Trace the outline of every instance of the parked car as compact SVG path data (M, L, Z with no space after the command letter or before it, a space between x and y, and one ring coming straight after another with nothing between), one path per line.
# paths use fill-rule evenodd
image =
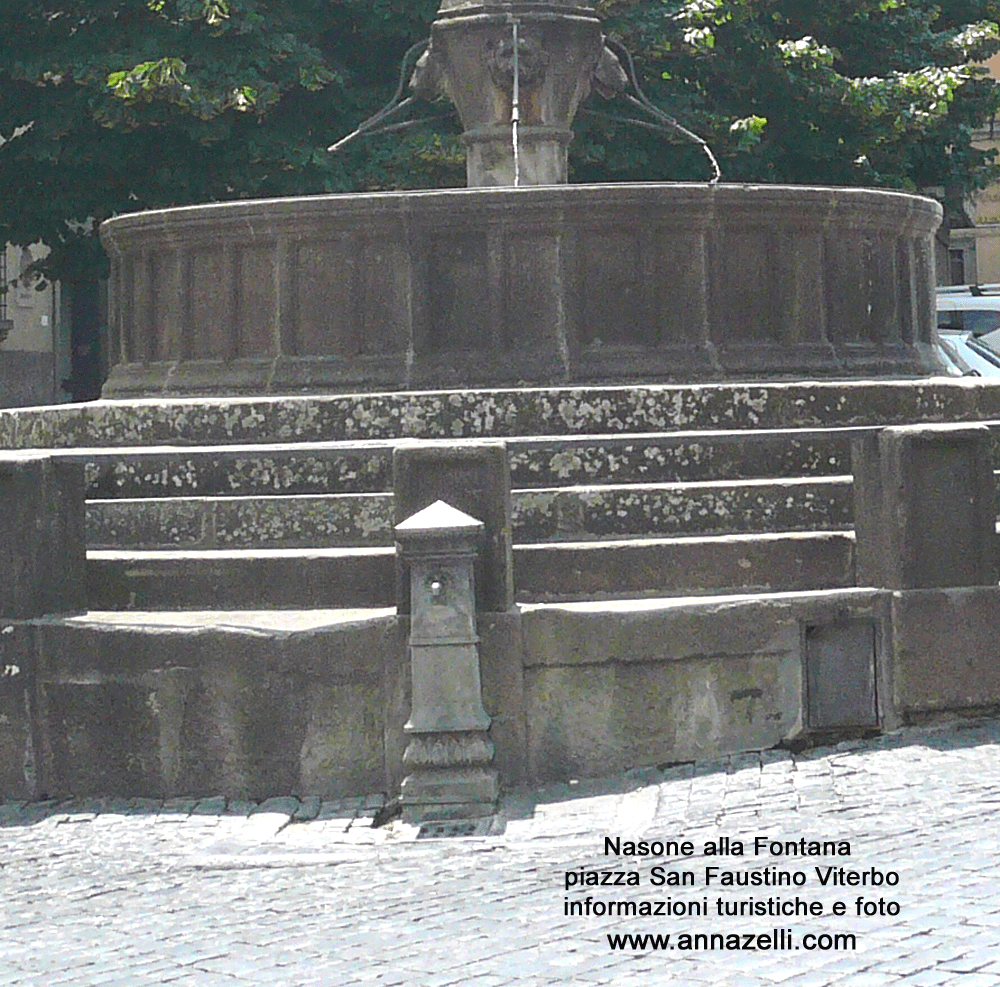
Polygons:
M1000 284L939 287L936 293L938 332L938 351L948 371L953 375L1000 376Z

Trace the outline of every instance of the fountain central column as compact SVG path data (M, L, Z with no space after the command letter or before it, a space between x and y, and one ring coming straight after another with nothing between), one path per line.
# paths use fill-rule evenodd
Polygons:
M455 104L464 128L463 140L467 150L468 187L563 184L567 182L567 154L572 135L570 126L580 102L587 96L604 50L600 23L593 8L565 0L542 2L476 2L472 0L443 0L432 27L429 47L418 63L411 85L417 94L427 98L447 97Z

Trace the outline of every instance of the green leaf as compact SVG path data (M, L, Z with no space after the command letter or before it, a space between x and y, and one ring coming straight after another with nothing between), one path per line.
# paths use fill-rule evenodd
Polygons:
M764 117L753 115L734 121L730 126L730 132L738 136L737 151L747 151L755 145L760 143L768 120Z

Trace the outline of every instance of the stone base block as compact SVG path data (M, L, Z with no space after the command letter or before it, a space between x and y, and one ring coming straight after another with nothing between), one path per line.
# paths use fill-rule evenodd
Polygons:
M874 585L896 590L916 590L942 587L995 586L998 578L995 531L996 515L990 432L986 425L918 425L892 427L853 439L852 445L856 530L857 579L860 585Z
M444 768L469 765L487 765L492 762L495 751L494 745L484 733L439 733L435 734L413 736L404 753L403 760L404 765L411 768Z
M36 664L34 631L30 624L2 622L0 626L0 800L37 799L45 793L38 783L39 738L34 725L38 718L35 697Z
M394 524L399 524L439 499L484 523L485 543L475 565L476 610L480 612L505 612L514 605L511 521L512 510L508 455L505 443L496 441L470 441L466 442L425 442L401 445L393 450ZM401 556L397 562L397 608L400 613L409 613L411 608L409 564Z
M494 813L499 794L499 785L497 771L481 767L461 767L420 770L406 777L401 785L401 800L404 821L414 823L446 819L482 817Z
M0 459L0 616L14 618L24 618L83 609L86 603L84 520L84 482L82 466L40 453L5 453Z
M1000 647L998 643L1000 589L996 586L892 593L892 626L893 698L896 711L905 719L945 711L982 710L1000 707Z

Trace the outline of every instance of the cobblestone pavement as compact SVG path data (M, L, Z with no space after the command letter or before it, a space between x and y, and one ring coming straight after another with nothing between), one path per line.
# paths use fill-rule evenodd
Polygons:
M502 806L507 828L495 835L426 839L400 823L371 828L379 797L337 802L280 798L258 805L214 799L155 802L113 800L0 806L0 984L100 987L187 984L209 987L328 985L641 985L662 983L797 987L1000 986L1000 840L995 818L1000 805L1000 720L899 734L796 754L773 751L513 795ZM691 841L693 853L631 857L605 855L605 838ZM757 903L822 903L821 916L718 916L720 904L736 910L751 898ZM588 885L581 869L635 872L640 886ZM629 902L664 902L662 917L593 914ZM775 881L803 875L803 885L722 885L722 873ZM807 856L810 841L849 841L850 856ZM705 843L740 839L745 855L704 856ZM608 935L670 934L670 941L626 940L626 949L612 949ZM689 872L695 886L651 883ZM731 948L699 949L699 933ZM858 916L858 899L877 911L899 913ZM686 914L704 902L708 916ZM565 914L571 904L592 914ZM842 901L845 915L830 913Z

